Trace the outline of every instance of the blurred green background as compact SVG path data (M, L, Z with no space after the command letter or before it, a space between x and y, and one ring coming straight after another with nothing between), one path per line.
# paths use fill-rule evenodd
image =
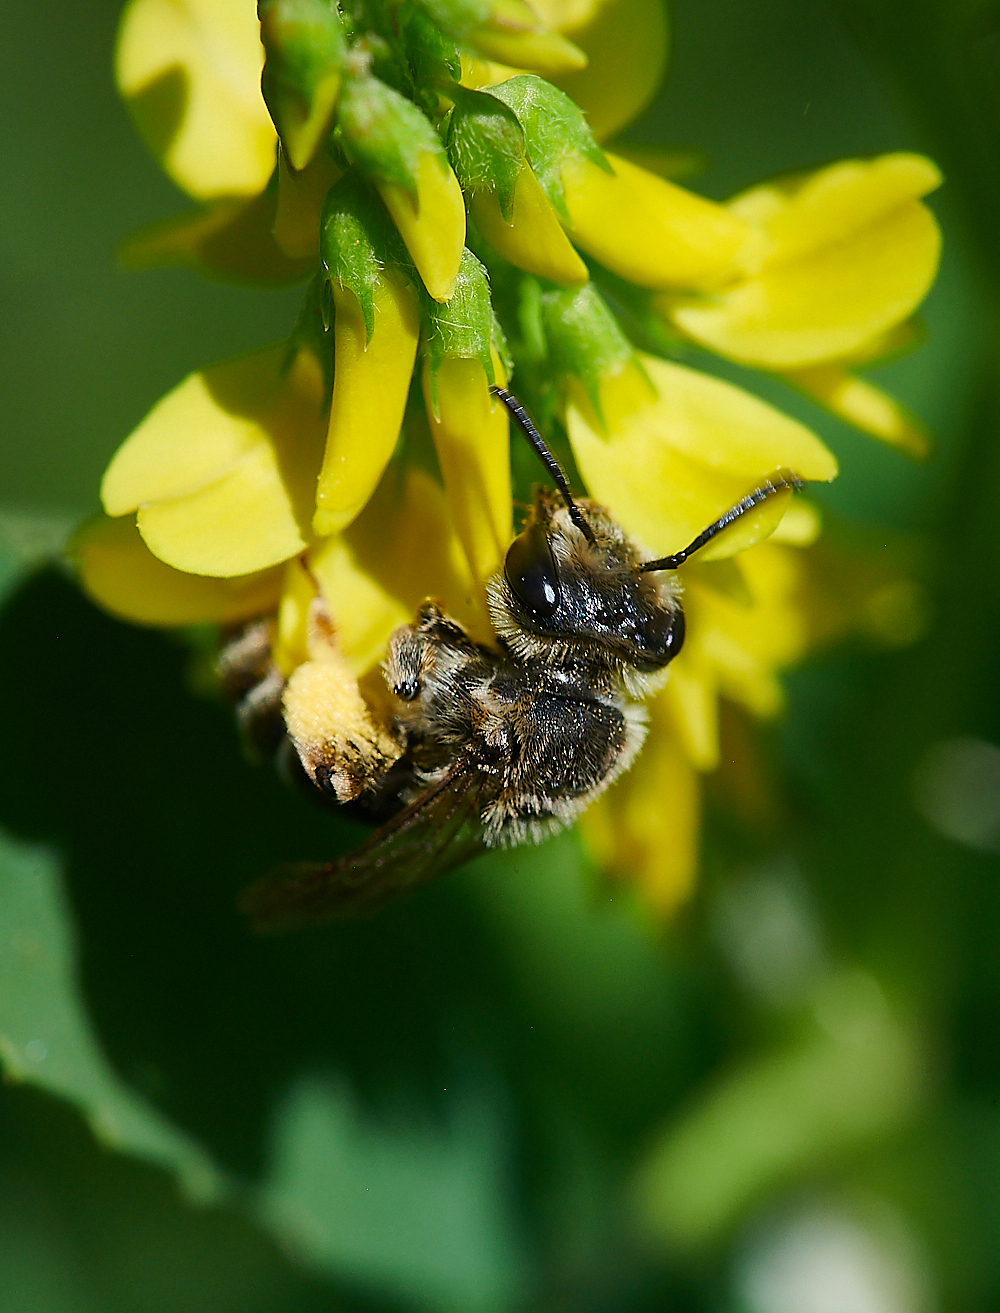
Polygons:
M233 906L246 878L289 856L325 856L353 835L242 761L227 710L194 690L189 651L171 638L119 624L91 608L58 569L35 567L66 527L93 509L106 459L157 397L195 366L284 336L301 296L208 284L181 270L124 275L113 256L123 234L185 207L145 153L114 93L110 71L116 0L40 0L4 8L2 287L3 460L0 487L0 726L0 1058L10 1079L0 1090L0 1308L18 1313L261 1313L273 1310L589 1313L719 1309L731 1313L908 1313L1000 1308L1000 561L1000 399L995 327L1000 231L1000 24L996 5L978 0L676 0L668 83L631 138L704 152L708 166L694 186L719 198L765 175L857 154L916 148L937 158L948 182L931 200L945 231L945 264L925 309L928 345L876 374L936 431L937 458L918 468L752 374L732 374L814 425L841 458L843 474L822 500L878 543L902 532L918 545L932 616L925 639L901 653L842 650L789 677L790 707L771 744L784 781L785 821L766 843L735 836L711 817L703 878L694 904L665 932L641 924L596 881L573 836L478 863L364 924L269 943L250 939Z

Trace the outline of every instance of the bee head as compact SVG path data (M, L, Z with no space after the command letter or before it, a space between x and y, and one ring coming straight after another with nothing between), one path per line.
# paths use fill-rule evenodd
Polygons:
M503 572L491 582L490 597L494 625L509 646L521 656L549 656L558 661L577 655L644 674L663 668L676 656L684 640L684 620L676 578L656 578L640 570L641 558L635 546L603 508L580 500L570 509L559 496L539 489L529 522L508 548Z

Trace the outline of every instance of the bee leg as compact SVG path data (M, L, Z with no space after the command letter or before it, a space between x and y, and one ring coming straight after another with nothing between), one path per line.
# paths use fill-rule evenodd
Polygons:
M231 635L221 648L216 660L216 672L224 691L235 703L235 716L244 752L251 761L258 763L274 759L286 737L281 702L285 679L271 660L272 626L264 619L246 625Z

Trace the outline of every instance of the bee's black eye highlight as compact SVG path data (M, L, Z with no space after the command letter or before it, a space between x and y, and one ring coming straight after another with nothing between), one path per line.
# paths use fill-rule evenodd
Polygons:
M507 582L513 593L532 619L544 621L552 617L559 606L560 590L558 573L548 536L541 525L535 524L514 539L506 555L504 571Z

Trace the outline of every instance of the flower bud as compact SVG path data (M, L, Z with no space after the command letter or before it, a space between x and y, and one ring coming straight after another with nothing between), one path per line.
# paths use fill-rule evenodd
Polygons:
M449 127L448 150L463 191L470 199L470 210L482 236L504 257L521 269L559 283L576 284L587 281L587 270L564 233L555 214L525 158L524 134L511 108L495 97L468 90L455 90L455 106Z
M342 21L336 4L326 0L259 0L261 38L267 54L261 82L263 95L292 168L301 170L311 161L329 129L341 85L346 45Z
M335 305L335 372L327 444L317 486L314 531L323 536L339 532L351 523L369 500L396 445L402 422L419 333L417 296L403 268L402 246L376 196L355 176L350 175L331 189L324 212L320 249Z
M373 181L395 222L428 292L435 300L444 301L452 294L464 245L466 220L464 199L441 142L426 116L410 101L372 75L365 73L349 78L343 91L338 115L345 151L358 168Z
M484 605L486 600L481 585L500 566L511 537L511 494L507 411L488 393L490 384L504 382L500 359L492 344L494 328L487 273L472 254L465 251L453 299L432 314L423 379L426 409L453 520Z

